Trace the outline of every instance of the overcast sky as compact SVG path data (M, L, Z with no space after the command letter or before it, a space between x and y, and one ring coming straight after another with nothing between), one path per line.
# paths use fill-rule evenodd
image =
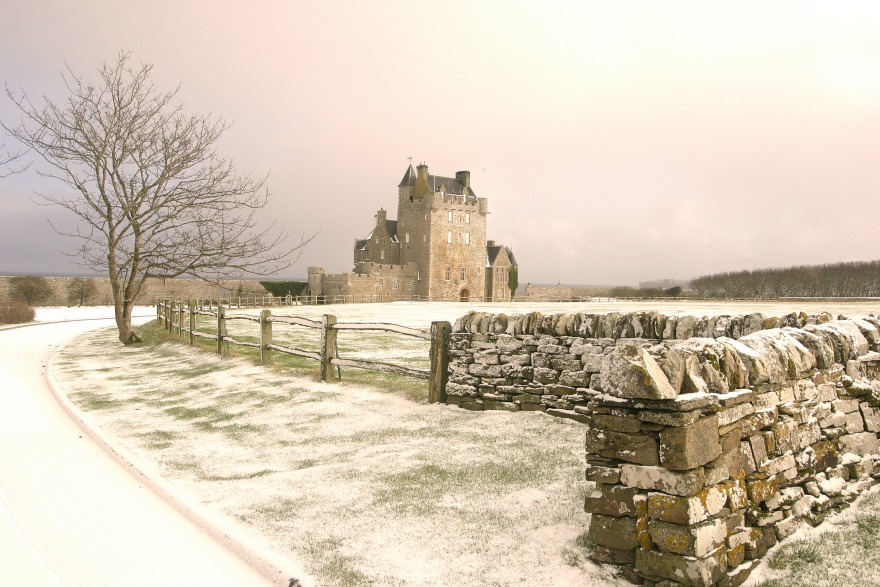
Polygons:
M170 1L0 0L0 77L10 86L63 99L60 72L65 65L94 80L96 67L128 49L136 60L154 64L154 78L164 90L177 86L189 112L216 113L233 122L220 147L244 170L267 173L274 196L264 218L276 220L295 237L321 231L286 277L305 276L307 265L322 265L332 272L351 270L353 240L368 235L380 206L396 214L396 190L410 156L440 176L470 169L476 195L489 198L489 238L511 246L520 264L520 282L619 284L751 268L880 259L880 2L829 2L483 1ZM75 244L55 234L45 219L59 215L30 201L39 179L31 173L0 179L0 272L77 272L63 252ZM0 118L9 124L19 117L6 96L1 97Z

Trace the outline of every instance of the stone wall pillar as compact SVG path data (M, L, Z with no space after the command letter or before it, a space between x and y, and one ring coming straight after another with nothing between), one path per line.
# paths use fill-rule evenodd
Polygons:
M880 322L837 321L803 329L771 329L738 339L697 339L667 344L634 342L621 344L604 356L600 375L604 392L590 401L586 437L586 477L596 485L584 504L591 517L589 533L594 561L620 565L622 574L635 583L651 586L739 586L770 547L805 526L818 524L876 482L880 449L877 436L880 399L880 382L873 378L879 364Z

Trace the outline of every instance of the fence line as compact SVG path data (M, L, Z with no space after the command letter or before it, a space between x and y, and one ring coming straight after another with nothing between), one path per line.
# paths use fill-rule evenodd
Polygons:
M258 316L246 315L227 315L227 307L219 300L215 307L210 299L207 305L202 304L203 300L190 300L184 302L164 300L156 303L157 321L168 333L182 338L186 335L192 345L196 337L216 340L217 353L222 353L229 348L229 344L260 349L260 364L271 364L273 352L302 357L320 362L321 381L338 381L341 367L349 367L377 371L396 373L429 381L429 403L444 402L448 363L448 339L452 324L444 321L432 321L430 330L422 330L389 323L338 323L335 315L325 314L320 321L297 316L273 316L270 309L263 309ZM423 339L431 343L429 354L430 370L416 369L379 361L339 357L336 337L339 331L380 331ZM275 323L321 330L321 341L317 352L273 343L273 327ZM238 340L228 334L228 322L237 320L259 324L260 335L259 342ZM196 330L196 319L198 315L216 317L218 333L214 334Z

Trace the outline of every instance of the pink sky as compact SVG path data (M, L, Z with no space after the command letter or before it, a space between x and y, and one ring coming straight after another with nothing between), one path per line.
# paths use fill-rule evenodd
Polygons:
M878 259L877 222L880 211L880 5L875 2L403 2L51 2L0 2L0 76L6 84L59 98L63 63L87 77L124 48L136 59L155 64L154 76L163 89L181 85L180 96L190 111L213 112L235 123L220 147L244 168L269 175L274 198L267 213L295 236L321 232L287 277L304 276L306 265L322 265L332 272L351 269L353 240L369 233L377 208L396 210L396 187L411 156L441 176L468 168L476 194L490 198L489 237L512 246L521 267L520 282L619 284L757 267ZM73 250L74 243L55 235L44 219L51 211L29 202L32 189L49 189L30 173L0 180L0 272L76 270L60 250ZM0 101L0 120L13 121L18 117L6 99Z

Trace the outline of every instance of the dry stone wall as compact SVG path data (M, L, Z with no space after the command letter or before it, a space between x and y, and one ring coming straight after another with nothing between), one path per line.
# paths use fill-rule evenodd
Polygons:
M456 322L451 339L448 401L470 409L538 410L582 420L586 425L586 478L597 486L584 505L591 516L589 531L593 560L619 565L622 574L633 582L650 587L740 585L770 547L804 527L821 523L829 513L842 509L880 477L880 320L872 316L848 319L794 314L778 319L757 315L717 318L670 318L658 314L519 316L469 314Z

